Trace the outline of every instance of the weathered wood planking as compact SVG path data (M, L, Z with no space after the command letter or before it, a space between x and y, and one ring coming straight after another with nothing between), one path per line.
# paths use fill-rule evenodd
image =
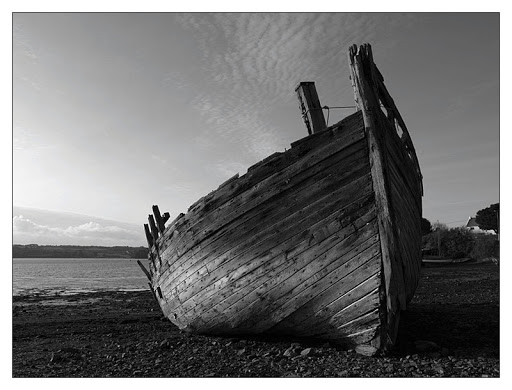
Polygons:
M308 298L312 298L317 290L321 289L324 283L329 283L335 278L341 277L345 268L341 268L344 264L365 248L371 241L365 240L367 236L374 235L375 229L369 228L362 228L360 233L353 236L358 238L350 245L337 245L329 251L304 265L298 261L281 274L275 287L266 291L262 299L267 299L270 303L265 305L259 313L250 317L246 322L239 325L253 329L258 332L270 327L271 323L277 323L290 314L307 301ZM258 304L259 300L253 303Z
M387 313L387 329L389 339L395 340L395 327L397 315L401 309L405 309L406 297L404 286L402 263L396 241L396 229L394 225L394 217L391 201L388 197L389 189L389 184L386 171L387 165L387 159L382 146L382 137L386 135L382 128L381 112L378 99L371 83L371 67L373 63L371 51L368 46L362 46L359 52L354 45L349 52L349 57L351 72L359 99L370 150L369 154L376 201L379 229L381 237L381 252L386 293Z
M327 315L319 316L309 317L309 321L307 320L298 328L297 335L303 337L313 337L335 339L336 337L345 338L351 334L359 332L367 328L367 323L371 322L375 324L379 324L379 291L381 284L381 278L378 272L361 282L348 293L343 294L336 302L339 306ZM277 327L271 331L276 333L280 330Z
M353 134L347 133L346 136L329 143L326 147L315 149L301 159L292 164L288 164L284 169L280 170L260 181L255 185L248 188L203 217L198 229L197 223L189 227L182 227L180 233L171 239L177 255L168 259L170 272L174 272L175 260L183 255L190 249L197 246L202 241L216 232L231 221L237 220L240 214L255 207L265 199L269 199L285 190L292 188L307 177L313 177L317 173L321 172L325 167L322 162L329 159L332 154L336 154L341 159L353 153L355 149L351 146L364 137L361 127ZM261 187L269 189L262 194ZM345 146L340 152L340 145ZM163 246L162 252L167 248ZM337 161L333 160L331 164ZM162 272L166 271L165 267ZM360 144L357 148L361 148Z
M306 256L313 259L321 254L325 247L332 245L334 240L329 240L339 227L339 220L329 216L329 218L316 223L316 228L312 227L308 229L312 233L310 237L320 236L320 239L312 239L303 240L297 244L290 239L279 246L275 246L267 255L260 256L245 263L238 268L230 267L232 271L222 270L218 272L226 271L224 276L223 276L206 288L201 290L193 300L203 300L202 304L208 303L208 299L215 292L215 296L222 296L223 292L220 288L226 288L226 294L231 294L241 287L252 281L259 273L263 273L280 265L278 261L297 262L300 260L297 256ZM351 233L352 227L349 226L343 229L337 231L344 236ZM304 253L296 253L300 250L308 251ZM259 272L255 272L257 267L261 267ZM339 218L340 214L336 212L335 216ZM281 253L284 253L284 259L281 258ZM272 258L277 253L277 257Z
M325 180L321 180L312 187L307 187L303 189L306 193L302 194L300 190L288 193L288 197L283 197L277 202L272 202L268 209L261 207L255 210L257 218L252 218L251 222L244 225L252 228L246 232L239 228L232 234L225 234L229 241L227 248L233 250L241 240L254 240L266 235L266 230L272 229L279 232L283 229L281 219L286 218L286 224L292 227L292 217L300 218L305 213L304 208L308 207L311 209L313 204L321 201L325 202L330 198L336 201L335 195L344 187L368 173L368 168L356 161L357 165L353 166L358 170L345 172L339 171L333 171L327 174ZM192 267L185 271L186 275L185 278L195 274L195 278L199 277L202 273L196 274L198 268L215 261L215 257L223 254L226 252L211 250L209 246L205 245L204 250L202 245L200 253L194 253L194 257L200 259ZM183 278L182 273L177 269L175 279ZM201 263L201 260L207 256L211 259L209 263ZM296 196L302 201L299 202L295 201ZM328 181L330 184L324 184L323 181ZM209 267L208 274L213 270ZM357 191L357 186L352 192ZM344 190L347 192L350 188ZM261 213L257 212L261 209Z
M177 220L167 229L160 242L165 247L169 238L175 230L179 230L195 225L200 219L204 219L209 213L216 210L226 202L255 186L268 177L273 175L290 165L295 163L302 157L308 153L316 150L318 146L322 147L341 138L341 142L351 142L344 137L350 137L352 133L356 134L362 130L361 113L355 113L326 130L304 138L292 144L292 149L276 155L275 158L271 159L264 164L258 163L258 168L254 169L250 168L246 174L231 182L219 190L213 192L198 201L190 208L188 213Z
M270 312L268 316L260 319L258 323L252 325L256 318L252 319L249 323L255 331L261 330L265 330L279 323L307 303L319 293L340 279L344 278L347 272L357 268L369 258L358 255L371 247L366 248L366 246L373 241L369 240L354 248L355 250L342 257L331 259L333 261L320 269L315 269L316 262L309 263L308 267L304 267L299 274L289 280L286 287L291 289L273 301L275 306L279 305L281 306ZM360 275L351 273L350 275L360 280ZM350 259L346 261L343 257L354 256ZM317 272L309 275L309 271ZM280 290L285 290L282 286ZM343 322L347 319L343 317ZM338 290L339 293L344 290ZM271 307L267 310L271 311ZM304 313L301 309L300 313Z
M314 203L302 210L297 210L296 212L280 222L278 232L269 235L265 230L251 237L249 241L244 241L241 246L236 246L227 253L219 258L211 261L221 264L220 270L212 275L208 282L211 283L217 275L229 275L229 272L239 269L242 265L247 263L254 258L264 259L265 255L273 256L275 254L282 252L290 252L294 246L304 241L309 242L314 235L314 231L307 231L313 226L330 216L337 210L344 211L340 199L353 199L355 194L362 189L367 188L364 193L368 192L370 188L369 176L365 175L359 179L350 183L348 186L343 186L337 191L328 195L326 199L320 198L318 202L324 204L323 208L319 210ZM291 237L295 237L295 241L290 242L286 241ZM245 254L252 249L249 257ZM305 237L302 232L308 233ZM308 210L315 211L309 213ZM360 207L365 204L359 204Z
M372 236L372 242L370 246L359 254L353 259L343 265L345 276L334 282L327 285L306 303L301 308L290 315L276 326L276 330L281 330L283 333L299 326L302 332L306 332L311 333L318 325L329 320L333 315L341 310L346 301L344 299L348 298L356 287L364 280L380 271L380 253L380 243L377 236ZM357 276L354 272L358 272Z
M170 268L173 273L177 271L175 270L182 266L182 264L187 264L188 257L183 257L181 258L180 258L179 262L175 262L170 265ZM241 217L243 218L239 218L239 220L235 220L235 225L232 226L240 225L242 222L246 222L245 216ZM196 249L195 251L188 254L189 257L193 256L197 257L197 248L202 248L202 246L198 245L194 248ZM254 210L254 207L248 210L253 212L253 213L258 211L259 210ZM348 163L347 161L348 167L350 167L351 166L349 161ZM220 236L212 236L212 238L215 238ZM167 259L167 263L172 261ZM225 234L222 231L221 234ZM272 199L270 198L266 197L268 198L266 199ZM245 209L247 210L247 206ZM262 212L265 210L261 210ZM241 212L240 209L239 212Z
M278 298L289 292L294 287L292 278L298 274L302 270L304 265L314 267L320 267L333 258L336 254L340 257L331 267L336 268L341 266L352 257L354 257L360 245L365 243L374 233L374 225L364 230L366 234L362 235L351 234L336 245L331 247L322 257L317 257L314 262L307 254L298 258L287 267L277 272L272 270L267 276L266 284L261 284L254 290L245 294L231 306L224 309L220 315L224 320L214 322L219 330L223 327L230 328L239 327L243 328L243 321L247 321L247 329L251 329L250 323L255 320L252 313L261 313L261 316L255 316L258 318L264 317L274 309L279 309L279 304L275 304L273 298ZM361 222L367 218L372 218L370 213Z
M232 283L231 288L219 292L219 299L206 301L197 306L198 310L192 314L199 316L202 310L206 309L205 305L209 305L210 309L205 311L205 317L208 318L210 314L219 313L226 314L226 310L243 298L247 298L247 292L262 287L268 287L285 268L295 264L300 261L303 263L308 261L312 261L342 241L346 243L354 239L355 227L363 223L368 223L375 215L374 211L370 208L363 206L362 208L358 207L363 212L362 216L348 223L347 218L341 216L346 212L346 208L313 225L310 229L315 229L323 225L325 230L330 232L317 245L309 246L309 240L300 237L305 235L303 234L298 235L293 238L301 238L298 242L287 242L287 247L292 248L272 258L271 256L257 259L268 262L268 267L260 267L243 278ZM310 235L306 230L305 238ZM355 206L360 204L358 201ZM347 227L340 228L343 225Z
M402 163L409 158L405 153L400 142L397 139L396 133L388 131L385 144L386 152L388 156L388 175L390 182L391 190L389 196L394 205L395 221L398 237L399 248L401 255L404 270L406 297L407 303L411 300L418 283L420 274L421 242L421 187L419 178L413 166Z
M414 201L416 202L416 207L421 211L422 207L421 202L421 183L413 167L408 164L404 163L409 158L401 146L397 135L390 132L389 136L385 138L385 150L389 155L389 162L390 167L396 170L399 174L400 179L407 188L407 192L409 195L416 194Z
M301 182L307 178L314 181L311 177L331 165L339 159L345 158L361 149L362 144L358 143L353 147L349 147L342 152L336 155L335 160L325 160L322 164L313 166L311 170L299 175L289 176L280 176L278 181L269 182L268 185L276 188L272 193L268 193L258 199L246 200L251 193L245 193L239 196L246 194L244 198L235 200L229 204L233 208L228 210L226 205L224 206L225 212L231 216L231 221L225 218L216 220L216 228L217 236L215 233L208 235L211 240L215 239L225 232L218 232L222 224L233 223L232 227L247 223L244 214L249 211L256 212L260 211L263 212L266 210L253 209L260 203L264 203L265 200L273 201L273 196L278 195L277 189L281 188L282 191L289 190L293 190L293 186ZM172 257L167 260L170 272L174 273L182 264L187 262L189 256L194 256L197 251L186 254L182 254L178 262ZM182 246L192 245L192 243L183 242ZM202 237L198 237L196 241L205 239ZM200 248L199 244L196 244L194 248ZM181 253L185 250L181 249L178 253ZM346 164L351 164L351 161L347 161ZM257 191L257 188L252 191ZM210 231L212 229L210 224ZM279 183L285 183L280 185ZM239 218L236 218L238 214Z
M361 161L364 156L364 143L357 143L338 155L334 161L338 161L339 156L343 157L348 171L340 171L333 167L330 160L326 160L328 164L322 164L318 169L317 175L302 175L294 180L284 177L283 182L289 181L282 193L276 193L281 197L276 205L275 197L270 197L270 192L259 198L259 203L247 201L245 204L241 203L236 205L239 218L232 220L228 230L225 222L223 231L217 230L218 233L210 236L208 241L204 240L200 245L196 245L193 252L184 255L179 259L173 261L174 257L166 257L176 255L172 252L163 254L167 263L171 263L168 268L177 279L182 273L195 264L188 260L193 257L199 263L206 254L210 254L209 245L214 245L215 250L228 240L228 245L232 246L237 234L244 235L244 229L254 229L257 224L251 221L256 218L266 217L273 208L282 206L285 195L291 197L290 203L302 202L297 206L302 207L308 204L301 199L306 192L311 192L310 185L322 188L323 182L332 183L322 190L326 192L333 190L332 186L338 184L342 185L344 180L352 180L352 176L360 177L358 172L361 168ZM297 190L289 185L300 183L300 188ZM232 230L236 236L231 236ZM291 205L291 210L295 207Z

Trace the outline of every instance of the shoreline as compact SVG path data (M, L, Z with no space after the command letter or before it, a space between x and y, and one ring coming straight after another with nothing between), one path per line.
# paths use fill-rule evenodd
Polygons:
M163 316L150 291L101 291L68 295L13 296L13 377L302 377L499 377L499 267L491 263L451 267L430 267L422 269L423 276L409 310L404 313L399 329L400 339L398 347L387 356L375 357L362 356L351 350L342 350L324 341L282 337L248 336L225 337L188 334L180 331Z
M71 291L65 291L61 289L43 289L23 290L23 293L17 293L12 295L13 300L13 304L19 303L25 299L30 299L38 297L41 298L64 298L76 296L101 294L116 293L147 292L150 292L149 286L148 288L130 288L108 289L78 289Z

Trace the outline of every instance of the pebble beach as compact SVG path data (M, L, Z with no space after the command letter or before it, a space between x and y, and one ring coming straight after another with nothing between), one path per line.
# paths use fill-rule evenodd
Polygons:
M310 340L282 337L246 336L228 337L195 335L182 332L163 316L150 291L109 291L68 295L13 296L13 343L12 376L16 378L51 377L77 378L86 377L104 378L111 377L129 378L136 377L155 378L168 377L191 378L236 377L285 377L370 378L393 377L453 377L488 378L499 377L499 266L491 262L423 267L420 284L408 310L401 317L398 346L386 356L366 356L355 349L344 350L324 340Z

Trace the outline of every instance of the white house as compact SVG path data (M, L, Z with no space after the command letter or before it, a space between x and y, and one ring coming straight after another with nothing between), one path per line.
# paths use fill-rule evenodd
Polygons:
M476 217L469 217L465 227L467 229L472 233L479 234L490 234L495 235L496 233L492 230L485 230L480 228L476 221Z

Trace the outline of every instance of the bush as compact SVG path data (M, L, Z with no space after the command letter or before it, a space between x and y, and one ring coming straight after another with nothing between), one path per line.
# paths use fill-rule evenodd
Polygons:
M439 227L438 230L427 235L422 238L422 246L424 253L429 253L434 252L439 256L456 259L460 258L469 257L474 245L475 239L473 234L463 228L455 228L449 229L445 227ZM440 253L437 253L439 248L440 246Z
M443 254L448 257L454 258L458 258L469 257L474 245L474 235L464 228L454 228L449 230L448 230L443 238L442 246L443 247Z
M475 243L471 252L470 256L478 260L480 260L492 257L499 258L499 242L495 236L489 235L491 236L484 236L475 238Z

